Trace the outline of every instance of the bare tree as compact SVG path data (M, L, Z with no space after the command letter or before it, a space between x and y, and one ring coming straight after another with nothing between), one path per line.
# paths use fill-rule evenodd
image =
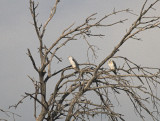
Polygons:
M51 22L52 18L55 17L56 11L60 0L56 0L54 4L49 17L47 21L43 24L38 25L37 18L37 12L36 12L38 5L33 1L35 0L30 0L30 10L33 20L33 25L35 29L39 42L39 52L41 65L37 67L37 62L35 62L34 58L31 53L30 49L28 49L28 55L32 63L34 68L40 77L37 82L33 77L28 76L32 81L35 88L35 92L31 93L26 93L22 100L21 100L13 107L17 107L25 98L30 97L34 100L34 114L36 121L41 121L45 120L50 121L54 121L58 119L63 118L67 121L73 120L83 120L93 118L96 116L104 115L108 117L109 120L115 121L120 120L124 121L125 120L122 113L119 113L114 110L114 105L113 100L117 100L118 103L118 98L112 98L108 95L112 94L116 97L117 95L126 94L129 99L133 105L135 110L142 120L146 120L145 119L142 112L147 112L150 117L154 120L158 120L157 115L159 115L159 107L160 98L156 94L155 90L159 87L160 83L160 73L159 68L147 67L140 66L127 58L122 56L114 56L122 45L130 39L140 39L135 37L137 34L149 29L159 28L160 23L159 20L160 16L148 16L148 12L153 9L155 5L160 1L158 0L152 1L153 3L148 6L146 6L149 0L145 0L140 12L136 19L126 32L122 39L120 38L119 42L108 56L104 57L104 59L97 65L91 62L79 64L80 70L70 71L73 69L72 66L68 66L61 69L59 71L53 72L54 68L50 68L54 58L61 62L62 60L56 53L59 51L72 40L78 41L79 36L83 37L86 41L88 45L88 48L92 50L94 56L96 56L94 48L87 40L87 38L92 37L98 37L105 36L102 34L94 34L92 28L101 27L108 27L125 22L128 19L121 20L108 24L103 24L103 21L109 18L114 15L117 15L121 13L125 13L134 14L128 9L120 10L118 11L114 10L110 13L99 19L96 19L96 14L89 15L84 22L78 26L74 27L74 24L72 24L64 30L58 38L48 47L45 45L44 36L49 22ZM115 58L123 62L123 66L116 68L117 74L112 73L113 69L104 68L103 66L110 58ZM46 85L48 81L49 81L59 74L59 78L55 82L55 88L50 92L46 92ZM98 103L88 98L87 94L92 94L96 95L99 101ZM41 110L39 114L37 114L37 105L41 105ZM149 107L152 104L154 107L154 111L150 110ZM51 94L49 98L45 98L47 93ZM136 80L138 83L132 83L132 80Z

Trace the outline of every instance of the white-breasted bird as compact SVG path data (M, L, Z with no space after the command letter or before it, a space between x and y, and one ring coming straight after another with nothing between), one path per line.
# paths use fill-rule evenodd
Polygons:
M108 64L110 68L114 73L116 76L117 74L116 70L117 68L116 63L112 60L110 59L108 62Z
M71 56L68 57L70 63L75 70L77 71L81 70L79 68L79 65L75 59Z

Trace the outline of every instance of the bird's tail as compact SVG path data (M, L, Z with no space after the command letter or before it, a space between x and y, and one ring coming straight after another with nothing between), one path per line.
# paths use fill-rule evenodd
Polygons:
M116 70L113 70L113 72L116 76L117 74Z

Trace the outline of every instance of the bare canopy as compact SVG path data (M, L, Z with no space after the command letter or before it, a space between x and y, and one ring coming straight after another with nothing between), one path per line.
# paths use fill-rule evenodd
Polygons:
M38 24L37 13L38 4L34 0L30 0L30 11L33 19L33 23L39 43L39 51L40 58L39 60L41 64L39 68L29 48L28 50L28 55L32 63L33 67L40 77L36 80L30 76L29 77L32 81L35 88L35 92L26 93L23 99L18 102L14 107L17 107L25 98L29 97L34 100L34 116L37 121L54 121L61 118L66 121L83 120L91 120L97 116L105 116L112 121L125 120L123 113L115 110L116 106L112 103L116 100L118 103L118 98L113 98L109 95L113 95L116 97L119 95L126 95L134 109L133 109L142 120L146 120L143 114L144 111L151 117L153 121L158 120L159 116L159 107L160 99L157 95L156 90L160 85L160 69L156 67L148 67L140 66L128 58L123 56L114 56L125 43L130 39L139 40L136 36L138 34L149 29L159 28L160 22L160 16L149 16L147 13L153 9L159 2L159 0L155 0L150 4L148 6L148 0L144 0L144 3L139 14L134 14L130 9L118 10L119 11L114 10L99 19L95 17L98 14L93 14L87 17L83 23L77 26L73 24L67 27L51 45L47 46L45 44L44 37L48 24L55 16L58 5L64 1L56 0L53 6L49 17L44 24ZM91 45L87 38L94 37L101 37L106 35L100 34L95 34L94 30L99 27L103 27L105 28L114 26L125 22L129 19L117 19L116 22L109 22L111 23L103 22L113 16L120 15L124 13L132 14L136 16L136 20L128 28L125 34L120 38L118 43L109 54L104 56L102 60L96 64L89 61L88 63L82 62L80 63L75 61L73 57L69 57L70 64L57 71L51 64L54 59L61 62L62 60L59 52L61 52L64 46L69 46L67 42L73 42L70 40L79 41L81 36L85 41L94 56L96 56L96 51L93 45ZM55 87L49 92L46 91L48 81L54 81ZM123 63L123 66L116 66L114 61L108 60L112 58ZM96 101L88 98L87 94L91 95L95 95ZM78 73L73 72L71 66L80 72ZM37 110L38 105L41 105L40 114ZM110 68L103 65L108 62ZM137 83L132 83L132 80L136 80ZM151 104L155 109L150 109ZM47 99L46 95L51 95ZM58 77L58 79L54 77Z

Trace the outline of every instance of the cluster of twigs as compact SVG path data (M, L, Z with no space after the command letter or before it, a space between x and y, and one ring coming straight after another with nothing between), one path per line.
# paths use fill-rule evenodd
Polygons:
M17 120L14 118L16 117L21 117L21 116L17 114L10 111L5 111L7 110L0 109L0 112L3 112L7 117L11 117L12 114L12 117L13 121ZM0 121L7 121L9 120L5 119L0 118Z

